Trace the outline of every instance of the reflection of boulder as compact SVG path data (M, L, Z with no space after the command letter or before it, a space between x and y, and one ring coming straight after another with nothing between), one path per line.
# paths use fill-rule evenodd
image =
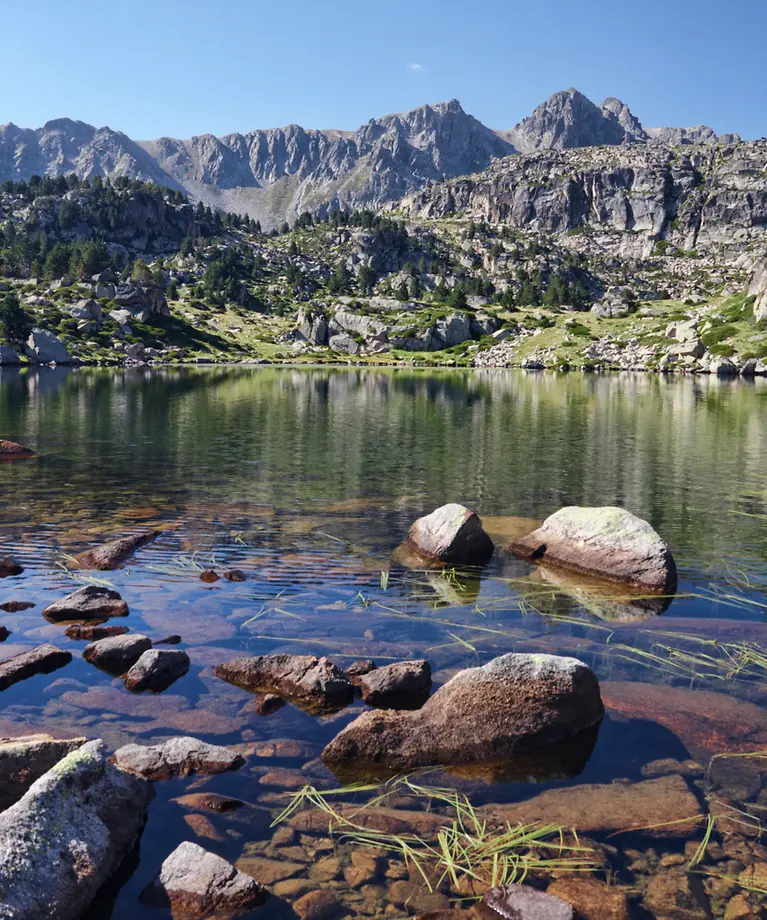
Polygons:
M427 572L428 583L439 597L438 606L451 606L472 605L476 603L480 592L481 584L480 578L477 574L462 573L450 570L443 572Z
M531 576L531 580L536 580L554 586L565 596L575 601L577 605L600 619L614 621L627 621L640 620L650 616L662 614L671 604L672 598L668 596L648 596L635 592L634 598L627 589L570 571L550 566L540 566Z

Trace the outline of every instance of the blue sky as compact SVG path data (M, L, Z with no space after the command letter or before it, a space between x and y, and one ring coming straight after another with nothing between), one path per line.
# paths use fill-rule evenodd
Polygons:
M136 139L238 131L296 123L309 127L354 129L372 117L454 97L491 128L510 128L555 90L574 86L597 102L612 94L627 102L645 126L708 124L719 132L736 131L749 138L767 136L767 69L764 64L767 0L643 0L642 4L619 0L473 0L389 0L383 4L354 0L99 0L63 4L56 0L0 0L3 46L0 58L0 120L35 128L51 118L66 116L124 131Z

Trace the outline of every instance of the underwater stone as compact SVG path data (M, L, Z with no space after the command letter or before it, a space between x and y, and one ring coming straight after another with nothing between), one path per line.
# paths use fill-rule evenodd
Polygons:
M0 691L4 690L18 682L38 674L47 674L64 666L72 660L71 652L61 650L51 644L46 644L16 655L0 664Z
M574 916L573 908L567 903L554 896L523 885L511 884L491 889L484 893L482 904L495 916L510 920L573 920Z
M86 552L78 557L78 562L83 569L114 570L120 566L140 547L160 536L161 531L154 530L122 537Z

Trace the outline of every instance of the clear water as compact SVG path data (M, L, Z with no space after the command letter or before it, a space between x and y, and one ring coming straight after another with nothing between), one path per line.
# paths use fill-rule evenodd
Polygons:
M130 604L130 629L157 638L178 632L193 662L190 673L161 695L137 697L78 657L61 671L20 683L1 694L0 736L38 729L103 737L110 747L188 733L221 744L296 738L320 750L360 709L320 720L288 707L266 718L246 709L251 696L214 678L212 667L238 653L288 652L326 654L341 665L365 656L380 662L426 656L440 684L456 670L513 650L574 654L591 664L602 682L629 681L714 691L760 706L767 698L767 673L752 667L728 679L719 649L715 665L673 664L659 645L709 653L699 639L767 645L767 381L487 372L262 368L0 371L0 435L36 449L40 459L0 465L0 550L25 564L23 575L0 582L0 600L32 600L34 609L0 618L13 633L0 649L1 659L46 640L77 653L83 648L41 617L42 607L80 585L67 567L68 557L115 536L148 526L165 528L162 538L139 551L128 567L102 575ZM680 571L679 593L660 617L572 581L556 582L500 548L521 525L516 518L541 519L566 504L619 504L649 520L671 546ZM522 801L543 787L639 778L646 763L664 758L701 761L723 748L700 731L680 737L665 720L609 712L580 776L469 785L473 802ZM278 812L283 790L259 782L266 765L301 769L307 757L271 762L252 758L238 774L158 784L134 873L92 912L93 917L140 918L159 915L136 900L165 857L182 839L197 839L173 798L192 787L232 794ZM414 519L446 501L460 501L481 514L499 549L480 577L407 571L390 557ZM232 860L260 837L214 816L222 839L197 841ZM248 582L203 585L198 578L200 567L244 569ZM275 900L269 916L291 911Z

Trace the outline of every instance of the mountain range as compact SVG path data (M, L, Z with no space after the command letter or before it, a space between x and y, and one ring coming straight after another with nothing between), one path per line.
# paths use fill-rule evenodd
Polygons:
M248 214L268 229L307 211L322 214L335 208L379 207L436 182L481 171L498 159L539 150L634 144L675 146L689 144L732 144L741 141L737 134L718 135L708 127L645 129L626 104L611 97L598 106L573 88L554 94L511 130L491 130L465 111L457 100L419 107L407 113L374 118L354 132L305 129L296 125L216 137L208 133L185 140L164 137L151 141L134 141L122 132L65 118L54 120L37 129L22 129L11 123L0 126L0 180L76 173L80 178L125 176L149 181L186 192L191 198L228 211Z

